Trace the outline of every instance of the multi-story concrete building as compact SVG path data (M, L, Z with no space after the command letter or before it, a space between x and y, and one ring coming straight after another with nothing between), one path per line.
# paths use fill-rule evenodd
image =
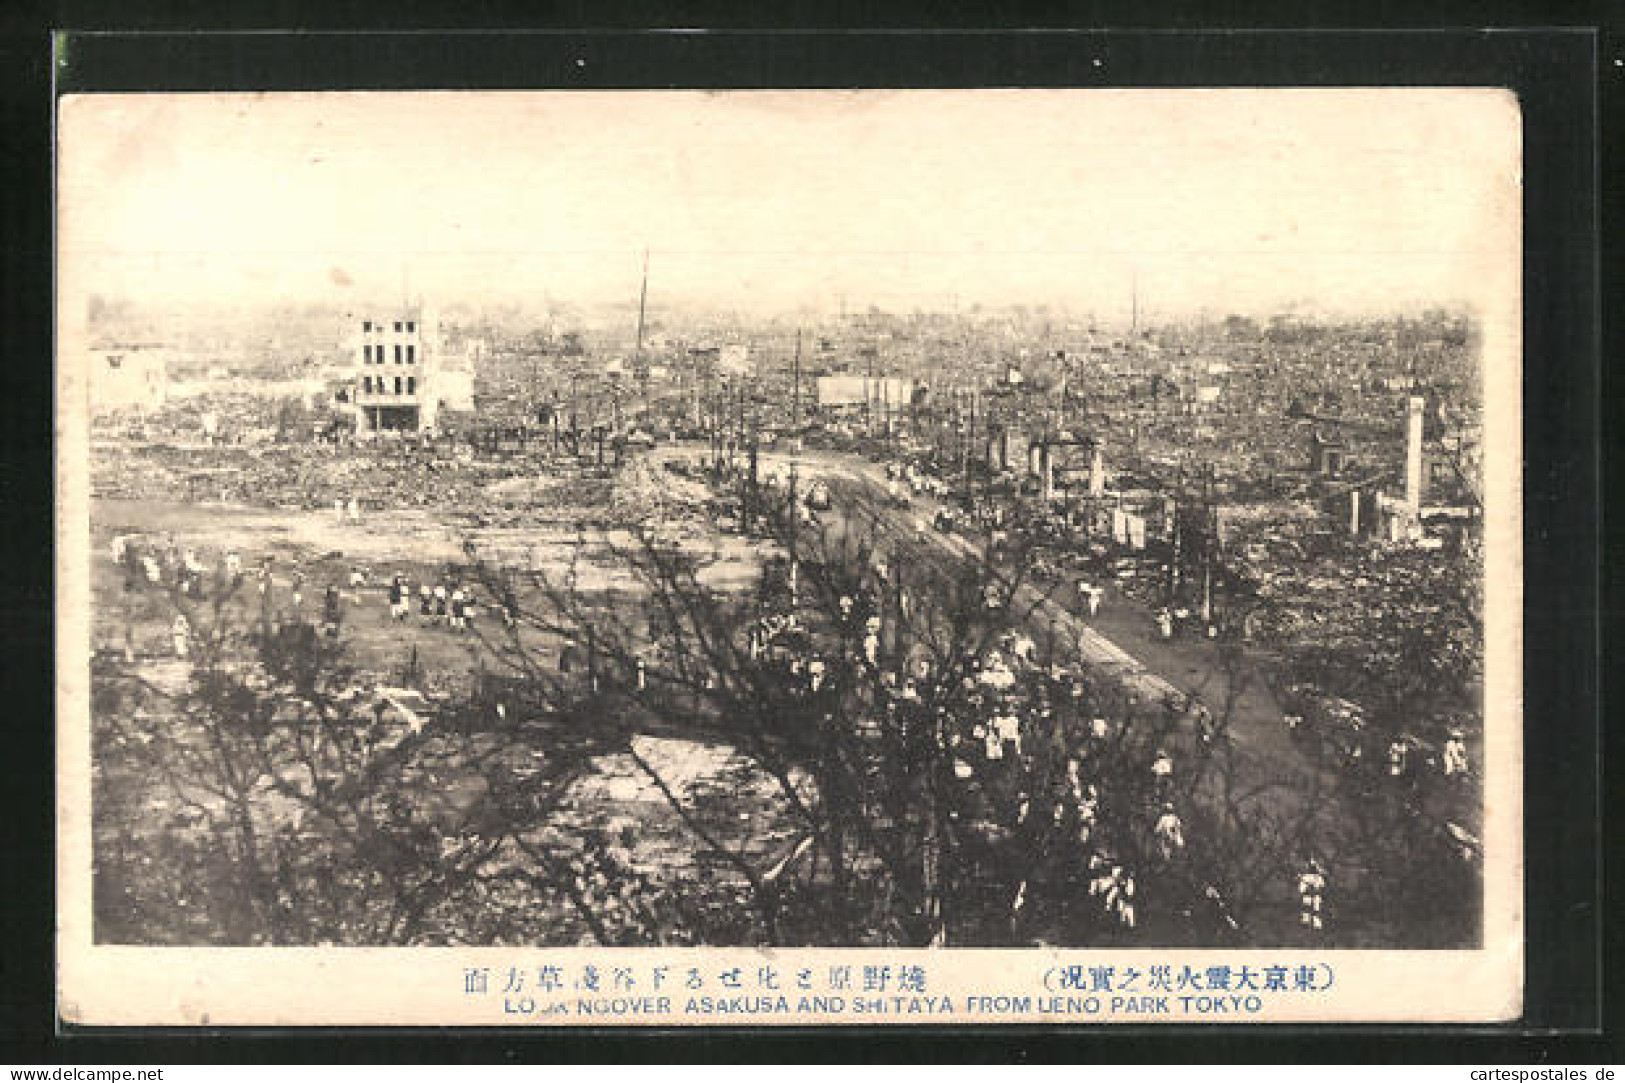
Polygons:
M442 359L438 325L433 312L420 305L390 314L386 319L363 317L353 341L355 364L350 399L355 416L357 436L368 436L387 431L415 433L435 429L442 400L437 378Z

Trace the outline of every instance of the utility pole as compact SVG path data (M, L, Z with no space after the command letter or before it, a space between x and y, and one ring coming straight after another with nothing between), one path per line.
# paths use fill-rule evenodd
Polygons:
M1058 351L1058 357L1061 367L1061 378L1059 382L1054 424L1058 431L1065 428L1065 406L1067 395L1069 373L1065 351Z
M977 391L964 392L970 400L970 415L965 426L965 502L969 503L972 496L970 489L970 451L977 441Z
M1212 560L1216 529L1216 514L1213 504L1213 482L1214 468L1210 461L1204 464L1203 481L1204 532L1202 553L1203 565L1203 580L1201 610L1204 625L1212 621Z
M1171 528L1171 550L1167 583L1168 604L1170 608L1176 605L1180 575L1180 562L1182 554L1182 533L1180 520L1182 491L1184 484L1184 467L1182 462L1178 470L1172 505Z
M800 390L802 333L799 327L796 332L795 347L792 366L793 376L792 409L791 430L797 441L799 448L800 418Z
M787 525L789 543L791 604L793 610L796 600L796 569L798 558L797 551L800 511L798 500L798 464L796 459L792 458L789 465L788 488L788 511L789 521Z
M874 368L876 353L874 348L866 348L867 364L867 373L865 383L865 422L871 438L874 434L873 421L874 373Z
M649 251L646 246L643 256L642 278L637 322L635 355L637 364L641 365L645 324L645 318L648 278Z
M905 641L903 633L903 587L902 552L900 548L894 548L890 565L892 625L890 666L900 676L904 667Z

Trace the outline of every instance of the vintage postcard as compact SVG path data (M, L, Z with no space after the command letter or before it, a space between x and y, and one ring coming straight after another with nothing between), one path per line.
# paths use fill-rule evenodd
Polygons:
M1508 1021L1522 1010L1520 107L1504 90L1408 89L78 94L58 101L57 452L59 1017L85 1025L705 1025Z

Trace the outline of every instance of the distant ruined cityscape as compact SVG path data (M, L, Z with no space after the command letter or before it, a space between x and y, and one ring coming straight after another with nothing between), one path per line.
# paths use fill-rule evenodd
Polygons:
M636 304L603 309L396 302L160 310L96 297L84 323L92 429L97 938L132 943L1314 944L1341 947L1472 947L1481 935L1483 451L1480 329L1468 313L1441 308L1387 317L1200 315L1101 319L1039 306L891 312L875 304L761 317L664 307L647 265Z

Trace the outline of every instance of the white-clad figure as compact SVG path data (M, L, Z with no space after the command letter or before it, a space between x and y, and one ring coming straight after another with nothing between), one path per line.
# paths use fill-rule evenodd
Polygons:
M359 502L356 497L351 497L348 503L348 517L351 522L358 523L361 521L361 515Z
M336 521L343 522L345 517L345 501L341 498L334 499L334 511Z
M1452 730L1443 748L1442 761L1443 774L1448 777L1465 776L1469 771L1468 756L1463 734L1460 730Z
M1182 851L1185 845L1181 820L1175 811L1172 803L1164 803L1161 815L1157 821L1154 829L1159 851L1164 860L1170 860Z
M1454 822L1447 822L1445 826L1446 833L1456 848L1457 856L1464 862L1470 863L1475 861L1481 848L1481 843L1478 837Z
M141 558L144 573L149 584L157 585L162 581L162 570L156 559L150 555L146 555Z
M809 685L812 691L816 692L820 690L824 684L826 670L825 663L821 660L815 659L808 665Z
M1066 777L1068 790L1074 799L1081 802L1083 794L1080 772L1080 764L1077 756L1069 756L1066 763Z
M1391 777L1400 777L1406 774L1409 766L1409 748L1403 740L1396 740L1390 743L1388 750L1388 772Z
M1109 734L1109 728L1106 719L1102 717L1096 717L1091 720L1090 729L1091 737L1097 740L1105 740Z
M978 680L983 684L997 691L1006 691L1015 685L1015 675L1008 669L1002 656L998 651L990 651Z
M862 644L862 650L865 661L872 667L877 667L880 647L880 641L878 633L878 621L871 617L870 627L866 631Z
M1300 923L1303 927L1315 930L1323 930L1323 897L1327 882L1324 869L1317 859L1311 859L1298 878L1298 893L1300 897Z
M1135 889L1134 880L1121 865L1104 863L1098 857L1091 863L1096 865L1097 873L1090 885L1090 894L1101 899L1104 909L1126 927L1133 928L1136 923L1134 899Z
M1099 798L1097 788L1091 783L1086 786L1078 807L1079 819L1078 837L1081 844L1088 844L1098 821L1098 810Z
M180 585L184 593L194 596L199 595L199 588L205 569L192 548L186 548L183 553L179 578Z
M1151 767L1152 773L1158 784L1165 784L1171 782L1174 769L1173 761L1168 752L1159 749Z
M1204 744L1211 743L1216 735L1216 731L1211 711L1204 704L1198 704L1192 712L1194 727L1197 735Z
M128 546L128 539L123 534L113 536L111 547L111 555L113 562L117 565L124 565Z
M239 555L234 549L226 554L225 563L225 568L228 576L235 581L242 574L242 563Z
M185 658L189 656L190 635L191 631L189 622L184 614L177 614L171 628L172 642L175 656L179 658Z
M1016 755L1021 755L1021 728L1019 719L1014 713L1007 711L994 717L993 722L993 732L1001 746L1007 746Z

